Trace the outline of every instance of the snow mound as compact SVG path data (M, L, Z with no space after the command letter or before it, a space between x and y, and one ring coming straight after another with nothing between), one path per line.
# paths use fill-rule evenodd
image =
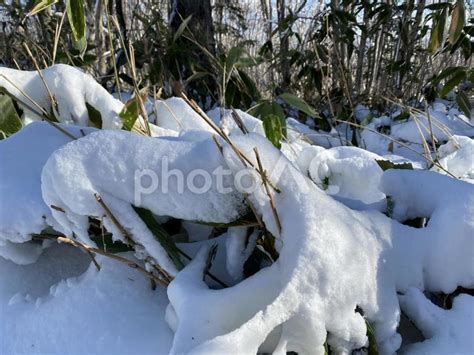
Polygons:
M324 353L325 340L335 351L348 352L367 344L365 320L355 309L359 306L374 326L380 348L383 353L392 353L400 347L401 340L396 331L400 315L397 292L406 292L409 287L450 292L458 285L472 286L474 282L474 271L471 267L473 258L472 237L474 233L473 213L474 191L471 185L432 173L413 171L391 171L382 175L382 183L394 200L399 217L406 206L403 191L410 190L411 199L420 200L419 205L428 205L431 219L427 228L420 230L405 226L377 212L356 212L333 200L300 173L289 161L279 180L274 182L282 192L274 195L277 213L280 217L282 228L279 234L269 201L262 186L249 197L258 211L267 227L282 243L279 259L275 263L233 287L222 290L210 290L202 280L202 272L206 259L205 249L177 276L168 289L170 304L168 313L173 315L175 334L171 353L227 353L237 349L243 353L255 353L272 333L277 332L281 334L274 353L281 354L291 350L301 353ZM267 140L255 134L235 138L234 142L248 157L252 156L253 148L258 147L264 168L274 166L282 156ZM436 180L449 189L438 191L435 198L414 183L427 178ZM237 171L243 167L231 149L226 148L224 152L228 165ZM454 234L447 231L453 220L452 213L458 214L459 224ZM449 273L439 272L439 268L447 262L455 265ZM390 189L396 180L400 190ZM447 202L453 210L445 208ZM200 319L208 319L205 325Z
M35 122L25 127L20 131L5 140L0 140L0 155L2 162L2 167L0 171L0 194L2 200L0 204L0 249L5 240L14 242L24 242L30 239L30 233L40 233L47 225L47 220L51 218L50 208L43 201L41 190L41 172L46 161L55 150L71 141L69 137L54 127L44 122ZM82 137L79 127L60 125L60 127L76 137ZM83 129L84 134L92 129Z
M441 141L446 141L453 135L474 136L474 128L466 117L458 113L446 113L442 111L434 111L430 109L429 114L418 114L413 116L406 122L392 124L391 131L391 135L395 138L417 143L422 143L424 139L430 142L431 138L431 131L435 138Z
M456 177L474 181L474 140L468 137L462 136L452 136L446 144L440 146L438 150L439 164ZM433 169L441 173L445 173L442 170L435 166Z
M25 94L47 112L52 112L52 104L49 91L57 102L58 108L59 120L64 123L75 124L87 127L89 119L86 103L100 112L104 128L118 128L122 127L122 121L118 116L124 105L118 100L114 98L99 84L89 75L73 67L62 64L56 64L41 71L44 81L37 71L23 71L0 67L0 87L4 87L11 94L32 107L36 107ZM36 116L26 108L23 107L28 117Z
M102 220L107 230L111 231L116 239L124 240L124 234L111 219L104 214L104 208L98 203L95 194L99 194L115 216L136 241L167 270L174 274L174 268L163 249L133 209L132 205L145 208L157 215L173 217L188 220L195 220L213 222L229 222L239 218L244 211L243 196L233 188L227 193L220 193L219 184L211 184L207 190L201 190L208 182L202 175L214 176L223 165L223 160L214 141L207 132L190 131L178 137L150 138L123 131L98 131L71 143L56 151L46 163L41 177L43 198L48 206L53 205L61 209L52 209L52 227L68 236L76 235L78 239L87 244L91 243L88 236L88 217L92 216ZM233 186L230 182L232 176L222 176L222 186Z
M158 100L155 102L156 116L157 116L155 122L158 126L166 129L179 132L183 130L197 130L212 131L211 127L181 98L177 97L172 97L165 100Z
M36 264L26 267L16 265L0 258L0 306L2 317L0 328L0 352L7 354L32 353L51 354L150 353L167 353L171 344L172 334L163 317L167 302L166 294L162 288L152 291L147 279L134 269L104 257L97 256L97 262L102 266L99 273L91 262L89 256L66 246L57 245L45 252ZM131 255L124 255L130 259Z
M403 350L408 354L432 354L436 353L445 354L467 354L472 353L474 346L474 339L472 336L472 329L474 321L474 297L464 294L457 296L454 300L452 309L448 310L442 309L430 302L423 294L420 290L411 287L405 295L399 297L401 302L402 309L421 331L427 340L412 345Z
M382 172L382 170L375 160L383 160L383 158L375 154L359 148L342 146L329 149L321 152L313 157L309 165L309 175L314 182L319 186L324 186L328 193L336 197L346 200L353 200L362 202L364 204L370 204L379 203L385 199L385 195L378 189Z

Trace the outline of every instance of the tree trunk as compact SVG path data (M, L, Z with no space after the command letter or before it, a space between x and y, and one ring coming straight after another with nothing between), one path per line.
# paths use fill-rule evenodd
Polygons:
M192 17L188 24L188 27L195 40L202 46L212 54L215 55L216 53L212 15L211 0L174 0L172 5L169 22L173 32L176 32L183 20L192 15Z
M357 66L356 71L355 88L357 89L359 96L363 92L362 83L362 79L364 59L367 55L366 52L367 36L369 29L369 24L370 20L369 15L369 8L364 8L364 15L363 19L365 30L361 33L361 37L357 56Z
M289 42L288 29L285 29L279 33L280 41L280 62L281 78L280 87L283 91L287 91L287 89L290 85L291 81L290 65L289 60ZM282 24L286 16L285 12L285 0L277 0L277 5L278 23Z

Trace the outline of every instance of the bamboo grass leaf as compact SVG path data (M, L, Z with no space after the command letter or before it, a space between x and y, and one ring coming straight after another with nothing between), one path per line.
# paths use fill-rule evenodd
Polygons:
M315 109L303 100L292 94L288 93L284 93L278 96L290 105L299 110L312 117L316 117L317 113Z
M447 15L447 8L443 8L436 16L433 21L433 25L430 38L428 47L428 51L432 53L434 52L442 45L444 37L444 33Z
M263 120L263 125L265 132L266 137L271 141L273 145L279 149L281 148L281 141L283 138L282 122L278 116L273 114L265 116Z
M457 96L456 99L457 104L458 104L461 111L469 118L471 118L471 106L469 98L465 93L461 91Z
M178 269L182 269L184 265L180 258L180 254L178 249L176 245L164 228L160 226L153 216L149 210L143 208L132 206L137 214L145 224L168 254L170 258Z
M448 40L450 44L456 43L460 36L464 25L465 19L465 13L464 0L457 0L454 8L452 13L450 26L448 31L449 35Z
M403 163L394 163L388 160L376 160L377 163L383 171L385 171L391 169L398 169L413 170L413 165L410 163L405 162Z
M9 96L4 94L0 94L0 131L7 137L13 134L22 128L22 123L20 118L15 108L13 101Z

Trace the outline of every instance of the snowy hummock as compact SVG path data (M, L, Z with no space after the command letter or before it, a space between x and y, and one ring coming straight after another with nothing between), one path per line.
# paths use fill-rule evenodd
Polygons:
M29 125L9 138L0 142L0 156L2 160L2 167L0 171L0 194L2 200L0 204L0 250L7 240L18 243L28 241L31 233L38 233L48 226L47 220L51 218L50 208L44 203L41 192L41 172L46 161L55 150L73 140L55 127L45 122L37 122ZM79 127L59 125L60 128L65 130L74 136L79 137L83 136ZM81 130L84 134L91 131L90 128Z
M167 270L174 274L174 268L163 249L134 211L131 204L148 209L155 214L189 220L216 222L229 222L238 218L245 211L242 195L233 190L225 194L219 192L218 185L214 183L208 191L201 192L188 189L191 173L199 169L211 175L223 164L223 160L215 143L208 132L191 131L178 137L149 138L122 131L98 131L71 143L55 152L45 165L41 178L43 198L48 206L53 205L63 210L52 209L51 226L70 237L74 232L81 241L89 244L88 229L88 215L103 220L105 226L118 240L125 237L119 227L109 218L105 216L103 207L97 201L95 194L99 194L123 226L137 242ZM194 186L201 187L205 184L199 174L192 179ZM232 186L228 175L223 177L223 186ZM181 178L176 177L175 172L182 174Z
M205 251L180 273L168 289L176 331L171 353L225 353L237 348L244 353L255 353L273 331L281 334L274 353L283 354L289 350L301 353L323 353L327 332L329 345L337 351L346 352L367 345L365 321L355 310L358 305L374 326L381 351L390 354L399 348L402 340L396 332L400 314L397 292L405 292L410 287L435 291L452 292L457 285L474 286L473 256L472 250L474 191L471 185L432 173L412 171L392 171L383 175L383 186L392 186L396 180L398 189L381 190L394 198L398 217L408 207L403 187L408 189L412 200L418 201L415 207L430 206L425 212L431 217L429 227L419 230L402 225L378 212L355 212L334 201L301 174L288 162L287 168L276 183L281 192L275 198L283 232L278 233L268 199L261 188L250 197L267 227L283 244L278 262L231 288L219 291L209 290L200 277L206 259ZM264 168L274 166L281 157L280 153L261 137L249 135L233 141L250 157L254 147L258 145ZM430 181L432 186L447 186L434 197L431 190L422 189L412 181ZM240 170L240 162L229 148L224 151L228 165ZM442 225L449 225L454 213L458 215L459 224L455 234L447 233ZM439 268L448 263L455 266L450 272L440 272ZM209 319L205 327L198 319ZM444 203L449 203L449 209L445 208ZM254 285L259 285L257 293ZM228 311L231 304L233 311Z
M101 267L99 272L91 262L88 255L74 248L63 245L54 245L45 251L35 264L26 266L19 266L0 257L0 306L2 321L0 325L0 352L7 354L21 353L58 354L72 353L76 354L127 353L153 353L166 354L170 348L173 334L163 319L167 301L165 289L151 290L149 282L141 273L125 265L101 256L96 258ZM133 260L132 255L121 255Z
M457 296L454 300L452 309L448 310L440 308L432 303L425 297L421 291L415 288L410 288L406 294L399 297L401 304L403 310L406 314L422 332L426 340L422 342L411 345L403 349L407 354L432 354L436 353L445 354L467 354L472 353L474 346L474 339L472 335L474 320L474 297L464 294Z
M73 67L62 64L56 64L41 71L42 76L36 71L23 71L0 67L0 87L4 87L7 91L29 106L37 110L37 105L41 106L48 113L52 112L51 94L57 103L58 117L60 122L85 126L89 124L89 118L86 103L100 112L103 125L103 128L120 128L123 124L118 116L124 105L110 94L89 75ZM26 121L40 119L24 106Z
M439 164L445 169L456 177L464 179L467 181L474 181L474 140L468 137L462 136L452 136L447 143L439 147L438 152ZM441 173L445 173L443 170L436 166L432 169Z
M173 97L165 100L158 100L155 102L156 116L155 122L157 126L170 130L178 132L184 130L199 130L212 131L209 125L181 98Z

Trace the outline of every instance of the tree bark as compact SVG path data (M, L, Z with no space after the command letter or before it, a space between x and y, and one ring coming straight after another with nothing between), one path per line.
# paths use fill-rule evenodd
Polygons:
M288 29L286 28L279 33L280 41L280 63L281 77L280 88L285 92L291 83L291 78L289 58L289 42ZM285 0L277 0L277 8L278 22L280 26L286 17Z
M185 18L192 16L192 17L188 24L188 27L194 38L199 44L208 50L211 54L215 55L216 53L212 15L212 10L210 0L174 0L172 4L170 16L170 26L175 33Z
M365 8L364 11L363 24L364 22L365 31L362 32L357 57L357 63L356 72L355 87L360 95L363 91L362 84L362 79L364 59L366 56L366 52L367 36L369 29L370 18L369 17L369 8Z

